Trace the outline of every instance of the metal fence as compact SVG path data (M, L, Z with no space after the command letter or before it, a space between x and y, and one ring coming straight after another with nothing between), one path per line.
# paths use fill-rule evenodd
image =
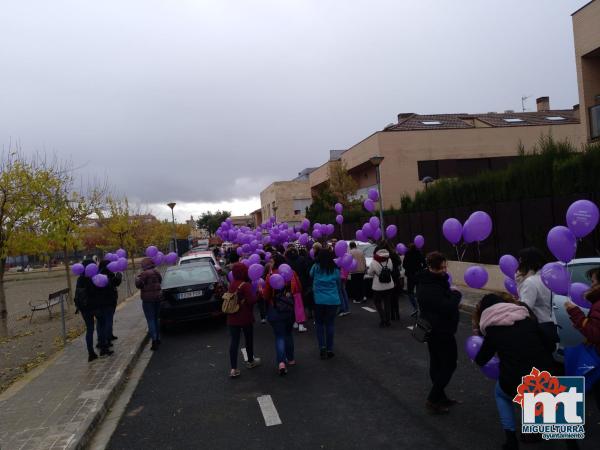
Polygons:
M500 256L507 253L515 255L524 247L535 246L546 252L549 259L553 258L547 250L546 237L549 230L556 225L566 225L566 212L571 203L580 199L588 199L600 205L600 191L559 197L547 197L460 207L385 216L385 225L396 224L399 232L393 242L412 242L416 235L421 234L425 239L424 253L435 250L443 251L450 259L457 259L457 254L464 254L463 261L497 264ZM478 210L486 211L491 217L493 222L492 234L479 245L476 243L455 248L442 235L442 224L447 218L454 217L464 223L471 213ZM595 231L578 242L577 257L588 257L600 255L600 226ZM346 239L354 238L356 230L361 227L362 223L343 224L343 235Z

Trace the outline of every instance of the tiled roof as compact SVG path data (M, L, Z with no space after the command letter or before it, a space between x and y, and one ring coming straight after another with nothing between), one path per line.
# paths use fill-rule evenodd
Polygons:
M399 120L397 124L387 126L383 131L410 131L421 130L462 129L492 127L498 128L503 127L536 126L547 125L580 124L579 119L574 110L552 110L539 112L514 112L478 114L450 114L422 115L409 113L399 114ZM553 120L548 118L564 118Z

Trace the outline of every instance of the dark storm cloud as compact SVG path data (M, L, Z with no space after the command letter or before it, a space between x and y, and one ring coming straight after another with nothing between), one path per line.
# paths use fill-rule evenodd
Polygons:
M553 106L566 108L578 102L570 14L586 1L562 2L508 0L503 2L461 1L340 0L202 1L116 0L100 2L4 0L0 9L0 143L19 138L25 150L53 150L84 165L87 173L105 174L121 192L145 202L162 202L173 199L188 202L211 202L255 196L271 181L291 178L304 167L322 165L330 148L346 148L394 120L397 112L479 112L520 108L520 95L550 95Z

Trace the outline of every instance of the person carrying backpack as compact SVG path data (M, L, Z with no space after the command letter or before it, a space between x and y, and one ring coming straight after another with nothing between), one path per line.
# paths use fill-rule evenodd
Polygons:
M273 267L270 274L267 277L263 295L267 304L267 319L274 331L276 354L279 374L283 376L287 374L287 365L292 366L297 365L294 356L293 325L295 318L295 306L294 295L303 292L297 276L294 272L292 278L288 283L287 281L281 290L274 288L271 283L271 279L275 274L279 275L278 267L285 263L285 258L278 253L273 256Z
M232 265L233 281L229 286L228 290L229 296L226 294L223 298L227 297L238 305L237 311L227 314L227 323L231 340L230 341L229 353L231 366L230 377L235 378L241 374L238 368L238 357L241 332L244 336L245 346L248 360L246 366L249 370L261 364L261 359L254 356L253 341L253 328L254 318L253 307L257 300L256 296L253 292L252 285L248 277L248 269L243 263L236 263Z
M392 275L394 268L394 264L387 249L381 248L375 251L373 260L370 265L367 272L369 276L373 276L373 284L372 286L374 302L380 317L380 327L391 327L391 304L395 286Z

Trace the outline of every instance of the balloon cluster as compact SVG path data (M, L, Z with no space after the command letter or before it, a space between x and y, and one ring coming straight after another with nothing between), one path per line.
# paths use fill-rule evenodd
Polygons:
M571 283L571 278L566 265L575 257L577 246L577 240L583 238L592 232L598 224L600 217L599 209L593 202L586 200L578 200L571 204L566 213L566 226L555 226L547 234L547 244L549 249L558 261L546 264L541 271L542 282L553 292L559 295L569 296L574 303L584 308L590 308L591 304L585 299L584 294L590 287L584 283Z
M473 361L476 357L480 350L483 343L483 337L474 335L467 338L465 342L465 350L469 358ZM497 380L499 376L499 366L500 360L496 355L483 366L481 368L482 373L487 377L494 380Z
M176 263L178 256L176 252L171 252L166 255L158 250L156 246L151 245L146 248L145 253L146 257L151 258L153 262L156 266L163 264L172 265Z
M92 279L93 284L98 287L106 287L109 281L107 275L99 273L99 266L95 263L91 263L86 266L80 263L77 263L71 266L71 270L74 275L79 276L83 274L87 277ZM112 273L122 272L126 270L128 266L127 258L127 254L125 250L120 248L114 253L108 253L104 256L104 260L109 261L106 267Z

